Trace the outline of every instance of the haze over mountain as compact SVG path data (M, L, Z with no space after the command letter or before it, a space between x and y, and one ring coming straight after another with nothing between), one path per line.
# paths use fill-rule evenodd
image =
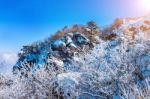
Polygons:
M16 53L9 52L7 53L0 53L0 73L11 73L12 71L13 64L14 66L16 62L18 58L18 57Z

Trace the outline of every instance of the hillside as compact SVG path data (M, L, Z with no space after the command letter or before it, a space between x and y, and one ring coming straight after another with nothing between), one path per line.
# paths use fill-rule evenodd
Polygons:
M18 55L19 59L13 68L13 75L8 80L8 77L1 77L2 80L0 88L1 88L0 95L1 98L19 98L48 99L148 99L150 94L150 41L149 43L150 35L150 15L146 16L135 18L116 19L113 24L102 29L96 25L96 23L92 21L87 23L87 25L75 25L71 27L65 27L60 31L58 31L55 35L50 37L43 41L34 43L23 47Z

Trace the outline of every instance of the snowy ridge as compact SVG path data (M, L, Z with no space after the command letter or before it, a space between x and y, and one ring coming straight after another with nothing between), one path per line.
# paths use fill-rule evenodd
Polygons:
M148 99L150 94L150 50L149 33L150 21L149 17L142 17L138 18L130 18L122 20L121 24L117 24L116 27L108 31L100 31L98 27L95 22L90 22L84 26L77 26L73 28L67 30L67 33L62 33L66 30L62 31L53 38L43 43L39 43L35 45L29 46L24 46L21 53L19 53L19 60L13 68L13 72L14 74L12 83L8 83L9 79L2 78L2 89L4 89L0 91L0 97L5 98L22 98L55 99L142 99L140 98Z

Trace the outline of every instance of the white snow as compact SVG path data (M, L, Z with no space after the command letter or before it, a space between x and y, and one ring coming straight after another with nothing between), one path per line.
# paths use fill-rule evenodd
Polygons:
M87 42L86 43L89 41L88 38L81 34L82 35L78 36L77 40L80 44L81 43Z
M80 79L81 74L78 72L67 72L69 73L65 73L59 74L57 78L59 79L57 80L61 82L59 82L60 86L65 86L63 85L69 86L67 85L72 86L75 82L75 84L79 84L78 80ZM66 80L66 82L62 82L62 80ZM67 81L70 79L72 81Z
M66 44L72 43L73 42L70 36L66 36Z
M58 41L57 39L54 43L54 47L55 46L58 48L64 46L66 46L65 42L63 42L60 38Z

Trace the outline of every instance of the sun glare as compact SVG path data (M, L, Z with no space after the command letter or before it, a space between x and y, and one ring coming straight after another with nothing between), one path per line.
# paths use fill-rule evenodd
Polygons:
M142 6L144 9L145 10L149 10L150 12L150 0L140 0L140 2Z

